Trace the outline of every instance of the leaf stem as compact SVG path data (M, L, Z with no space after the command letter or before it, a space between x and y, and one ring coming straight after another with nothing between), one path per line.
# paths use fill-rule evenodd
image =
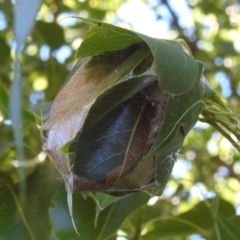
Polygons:
M229 141L237 150L238 151L240 152L240 145L236 142L234 140L224 129L219 126L216 122L207 120L205 119L200 119L201 122L205 122L211 125L212 126L218 131L227 139L229 140Z
M203 118L199 118L199 121L208 123L212 126L218 131L236 148L239 153L240 151L240 143L239 145L240 137L240 115L232 112L227 107L218 95L214 95L206 97L205 101L205 107L201 113L202 117ZM237 140L237 142L234 138L234 135Z

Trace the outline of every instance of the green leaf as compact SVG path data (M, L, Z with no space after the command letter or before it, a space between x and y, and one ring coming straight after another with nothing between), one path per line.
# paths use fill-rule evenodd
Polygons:
M219 200L219 204L218 213L219 215L225 217L225 218L229 218L235 215L236 211L234 206L229 202L225 200L220 198Z
M74 140L73 140L71 141L70 141L64 144L59 150L62 154L66 154L70 153L69 150L71 145L73 144Z
M0 37L0 53L1 51L0 58L0 63L1 65L5 64L5 63L10 57L10 53L11 51L9 45L5 42L4 38ZM1 93L0 95L1 97Z
M166 40L153 38L147 36L133 31L117 27L113 25L89 19L79 18L93 26L87 33L75 57L82 58L89 56L94 56L113 51L125 48L134 43L144 41L149 47L155 60L154 62L156 74L159 79L159 85L161 89L171 95L178 96L187 92L190 90L199 77L199 71L202 73L203 64L189 56L184 50L180 43L177 41Z
M38 125L42 126L43 124L43 122L49 113L52 105L52 102L45 102L43 103L39 103L41 104L34 105L30 107L29 112L33 113L36 119Z
M110 196L110 195L102 193L96 193L94 198L94 196L92 198L94 201L95 199L96 205L96 213L98 214L107 207L113 203L119 200L119 197ZM93 195L92 193L91 194Z
M98 236L95 240L101 240L106 239L110 236L114 234L120 227L125 218L149 201L149 195L145 193L136 193L138 194L133 194L124 198L116 202L105 209L105 210L101 212L99 216L97 229L99 232Z
M65 44L64 32L62 28L58 23L52 22L36 21L36 25L33 33L33 37L36 41L37 42L41 41L42 44L46 44L52 49L50 50L55 50L59 48L63 45Z
M236 225L234 226L240 226L240 215L236 215L238 216L234 216L230 218L230 221L234 224Z
M154 219L147 224L146 230L150 230L144 235L140 238L144 240L153 239L157 240L177 237L185 237L191 234L195 233L199 233L203 236L207 237L214 224L213 218L209 209L204 202L201 202L188 211L183 213L176 217L172 217L164 218L161 217Z
M6 151L10 150L14 145L14 142L10 141L7 141L0 139L0 158L4 155Z
M149 151L145 158L152 156L157 153L161 155L162 159L165 159L169 154L169 150L173 149L172 153L174 153L174 149L180 149L183 142L184 138L177 140L173 140L178 136L186 136L193 127L197 121L198 117L205 105L203 100L204 96L203 88L201 82L202 70L202 65L198 65L201 69L198 73L198 78L194 85L189 92L184 94L180 96L170 96L165 107L164 111L164 115L162 121L156 140Z
M93 25L88 31L85 36L83 41L80 46L76 54L76 58L84 58L90 56L95 56L100 55L104 53L123 49L134 43L140 42L143 40L134 33L134 32L123 28L117 27L113 25L93 20L82 18L78 18L89 24Z
M19 191L19 185L10 185L10 181L6 181L0 177L0 230L0 240L6 240L13 239L36 240L49 239L50 237L52 227L48 213L48 210L51 204L51 199L54 194L56 189L59 185L59 183L56 179L59 175L50 162L48 162L38 167L38 169L31 175L27 178L26 182L25 203L23 207L18 197Z
M59 240L71 239L75 240L76 239L96 239L96 231L94 227L95 209L95 205L91 198L85 200L80 193L73 193L73 211L74 221L80 234L80 238L74 230L69 212L67 201L67 197L66 193L62 191L62 192L57 193L54 197L52 201L55 206L49 209L50 216L55 234Z
M239 230L236 226L232 221L233 217L231 216L235 216L235 209L233 205L227 201L220 199L217 197L211 201L211 209L215 222L213 236L212 234L211 239L223 240L227 239L232 240L237 239L236 236L240 236L240 234ZM228 219L230 218L231 220Z
M179 42L175 41L151 38L142 34L138 34L149 46L154 57L155 70L156 74L159 78L159 84L160 88L169 94L175 96L181 95L190 91L194 84L199 78L202 74L203 64L196 60L190 57L184 50Z
M119 228L126 217L147 202L149 198L147 194L142 193L131 195L120 200L110 205L100 213L97 224L97 229L94 224L95 214L95 205L94 201L90 197L86 200L82 197L81 193L73 193L73 214L75 223L80 234L80 238L77 235L74 231L68 209L66 198L66 194L62 192L56 195L53 200L55 207L50 210L50 214L51 218L54 228L55 233L59 240L71 239L81 239L83 240L88 239L103 240L107 239L116 233Z
M181 128L177 131L177 132L174 138L170 138L162 144L160 149L158 153L156 153L156 172L155 174L157 185L152 194L153 195L155 195L160 196L163 192L168 181L175 163L177 159L177 155L182 146L185 136Z
M218 216L216 219L217 229L216 228L217 234L216 233L217 238L215 239L220 240L226 240L224 239L231 240L238 240L240 235L240 232L239 227L237 227L226 218L222 216Z
M213 218L216 218L218 214L219 208L219 196L216 196L211 203L211 205L210 210L211 208Z
M95 221L95 225L97 228L97 223L98 217L100 212L110 205L119 200L119 197L110 196L110 195L103 193L98 192L96 193L90 193L89 196L90 197L95 201L96 205L96 212Z
M145 231L145 225L147 229L148 224L150 224L154 221L161 218L163 216L171 212L172 208L172 203L167 199L165 200L161 198L159 198L157 202L153 205L151 205L151 206L147 204L142 207L137 211L130 215L124 222L121 228L121 230L122 230L127 233L129 238L132 239L131 236L134 236L138 230L138 227L140 231L141 230Z
M147 234L143 235L141 239L145 240L150 239L155 239L157 240L183 236L181 237L186 237L192 234L202 234L200 235L210 240L210 234L214 227L215 220L213 214L213 210L211 209L216 203L218 200L218 212L225 215L221 217L225 218L230 215L235 214L234 208L232 204L222 199L215 200L217 199L207 199L208 203L203 201L194 206L192 209L177 216L164 218L165 217L152 217L152 219L148 219L148 221L145 225L145 229L148 231ZM164 213L164 209L160 210L160 215L162 210ZM227 238L223 238L222 240L229 239ZM162 205L158 205L159 209ZM217 238L213 238L214 240Z
M0 81L0 110L4 117L5 118L9 117L8 116L8 110L9 100L9 96L7 90L3 84L1 80Z
M0 212L1 216L0 221L0 225L1 229L0 234L0 239L6 240L11 238L14 239L20 238L24 239L23 234L23 230L25 230L25 227L23 223L22 225L22 220L17 211L16 204L14 201L13 195L11 193L12 190L15 195L16 193L12 189L11 187L9 191L9 188L5 187L1 184L0 187L0 207L1 205ZM25 233L25 239L30 239L29 235ZM14 217L17 212L19 219L14 219ZM15 231L12 230L15 229Z
M178 41L174 41L154 39L138 33L135 33L147 43L154 57L155 71L158 78L159 85L161 89L171 95L168 100L167 105L165 106L163 119L156 140L145 157L145 159L156 155L157 162L157 181L161 183L156 190L155 194L161 194L171 173L174 164L176 159L176 155L182 146L185 137L198 120L198 117L205 105L203 100L205 92L209 90L202 82L203 64L190 57ZM89 32L89 35L86 36L86 44L89 48L87 56L92 54L90 51L91 47L88 41L97 37L99 29L104 30L112 37L118 38L128 39L129 36L124 37L119 34L118 28L113 31L110 29L115 26L101 24L91 20L84 20L95 25ZM94 51L94 55L100 54L107 51L103 46L103 42L99 45L96 45L96 49ZM85 48L80 47L79 51ZM164 170L168 168L168 172ZM94 34L96 31L96 36ZM97 52L103 50L102 52ZM109 49L110 51L114 49Z

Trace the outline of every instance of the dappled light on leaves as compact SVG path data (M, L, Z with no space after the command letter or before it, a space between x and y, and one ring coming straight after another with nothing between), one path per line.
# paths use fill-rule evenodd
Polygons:
M178 42L168 41L160 41L111 25L83 19L96 26L89 30L79 48L77 56L94 56L82 64L78 63L71 74L66 84L54 100L48 120L44 124L44 148L72 191L95 192L103 192L118 196L153 188L152 194L160 195L166 184L176 160L176 156L182 145L185 137L196 122L203 107L204 88L201 79L203 69L202 65L190 57L184 50ZM112 39L109 49L104 41L99 41L91 52L92 40L103 35L102 31L106 32L108 39ZM153 61L150 59L154 59L152 75L142 75L150 69ZM125 40L121 44L113 39L121 39L121 37ZM169 87L174 85L168 81L175 81L175 89ZM145 69L136 71L135 70L145 65ZM136 73L142 76L131 77ZM133 40L141 43L131 44ZM174 58L176 53L179 59Z
M13 239L82 239L111 240L121 238L134 240L202 238L212 240L235 240L239 238L240 212L239 157L240 128L239 119L239 61L240 39L238 22L240 10L238 3L229 0L201 1L180 0L175 3L169 0L157 1L83 1L61 1L43 0L36 22L32 10L18 15L19 21L15 24L12 16L22 12L18 1L1 0L0 7L0 155L0 238L4 240ZM18 85L13 84L13 53L17 41L21 52ZM33 0L23 0L31 10L38 6ZM23 162L17 156L21 151L21 144L25 154ZM13 135L22 136L22 140L14 140ZM25 181L25 192L21 186L21 179ZM18 34L14 40L12 31ZM29 36L30 30L30 24L34 28ZM155 39L146 35L164 38ZM12 109L9 115L9 102ZM221 93L223 100L216 93Z
M203 75L204 68L203 64L193 59L190 55L191 51L184 41L157 40L146 36L106 24L84 19L87 22L94 25L85 36L78 50L77 57L91 57L84 61L79 61L73 70L64 86L55 99L43 128L44 140L44 148L65 181L68 197L68 205L72 221L75 228L72 206L72 192L81 191L86 199L89 193L103 192L116 197L120 197L137 192L146 191L152 196L162 194L185 138L197 121L200 113L202 116L201 121L205 121L216 127L226 137L229 133L216 122L221 123L227 130L238 138L238 134L235 130L237 121L237 115L230 112L215 92ZM191 226L204 235L208 236L208 232L203 231L196 225ZM102 38L104 31L111 44L109 46ZM178 205L180 199L176 197L171 200L173 204ZM98 44L92 49L92 41L99 38ZM232 138L227 138L237 147ZM124 43L118 40L124 38ZM97 213L95 225L99 214ZM187 220L179 220L183 222Z
M217 119L214 113L222 114L221 109L228 111L207 81L203 76L203 65L189 56L190 51L184 42L159 40L106 24L80 18L96 26L89 30L79 48L77 56L93 56L81 64L81 60L74 68L67 82L54 101L48 118L43 127L44 135L44 148L65 180L71 191L96 192L104 192L118 196L154 187L153 194L161 195L185 137L195 124L201 111L204 118L202 120L210 123L206 115L213 115L215 119L213 125ZM150 69L152 62L147 60L151 54L154 61L154 70L153 75L145 75L143 70L140 77L133 77L136 68L148 62L144 71ZM106 32L107 37L112 40L109 51L105 42L100 40L91 52L92 40L102 36L102 31ZM113 39L120 39L122 36L125 42L121 44ZM229 111L232 122L236 120ZM141 43L130 44L135 41L139 42L143 38ZM150 84L154 79L158 82ZM219 107L214 109L213 104Z

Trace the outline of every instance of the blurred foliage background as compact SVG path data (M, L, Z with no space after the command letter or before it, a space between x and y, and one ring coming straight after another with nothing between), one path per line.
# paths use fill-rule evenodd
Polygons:
M63 214L58 210L51 210L52 198L59 200L61 195L65 198L63 184L58 174L42 150L41 131L34 117L27 109L38 103L51 102L59 91L72 68L76 62L74 55L88 29L88 25L71 16L81 16L111 23L157 37L169 39L183 38L189 45L195 58L206 64L205 75L211 84L224 98L227 105L236 113L240 113L240 23L240 3L236 0L216 0L212 1L194 0L116 0L112 1L104 0L44 0L37 15L37 19L20 57L22 94L22 132L24 152L24 161L20 162L17 156L11 118L9 114L9 103L12 96L10 92L13 76L14 49L16 44L13 35L13 18L15 1L5 0L0 0L0 230L0 239L49 239L75 239L75 233L70 224L69 229L53 234L53 229L61 229L54 219ZM124 221L123 225L119 224L118 239L207 239L201 231L196 231L196 235L191 235L194 231L187 231L180 234L175 221L166 224L166 228L153 225L166 218L170 219L200 208L197 204L205 199L219 196L223 214L228 219L234 216L234 224L240 228L240 219L235 215L240 215L240 154L217 132L207 125L199 122L189 134L182 149L170 180L162 197L155 197ZM24 167L26 182L26 204L21 207L18 199L19 167ZM197 225L209 230L212 225L204 225L208 220L199 213L208 211L201 209L185 219L199 218ZM21 233L23 238L18 238L17 232L13 235L12 228L21 229L22 220L29 234ZM167 238L161 238L158 229L177 233ZM112 239L116 239L116 232L114 235Z

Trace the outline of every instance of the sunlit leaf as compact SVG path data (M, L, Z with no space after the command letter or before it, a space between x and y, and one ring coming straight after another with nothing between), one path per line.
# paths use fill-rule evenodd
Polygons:
M140 42L143 40L139 37L132 31L109 24L93 20L83 18L79 18L88 24L93 25L86 34L82 43L80 46L76 55L77 58L84 58L90 56L95 56L100 55L104 53L123 49L134 43Z
M174 96L178 96L183 94L188 93L195 83L201 77L203 69L203 64L196 60L190 57L183 49L180 43L176 41L165 40L161 39L156 39L140 34L138 34L149 46L154 57L155 61L154 60L156 74L159 79L159 85L161 89L165 91L169 94Z
M156 74L159 78L159 84L160 88L170 94L176 95L180 95L189 91L202 73L202 64L189 56L184 50L180 43L176 41L165 40L152 38L142 34L101 22L88 19L79 18L93 26L87 33L83 42L79 48L76 56L79 58L83 58L89 56L94 56L116 50L125 48L135 42L145 41L150 48L155 60L154 62Z

